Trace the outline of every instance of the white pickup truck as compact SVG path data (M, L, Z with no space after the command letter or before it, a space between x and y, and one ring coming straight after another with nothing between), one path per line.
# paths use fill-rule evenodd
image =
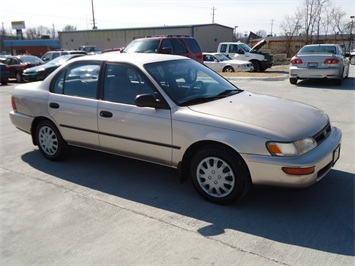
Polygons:
M251 49L247 44L239 42L223 42L218 45L217 52L222 53L228 56L232 59L244 60L249 61L253 64L254 70L256 72L264 72L267 68L271 68L273 64L273 56L267 53L263 53L258 51L267 41L263 40L258 43Z

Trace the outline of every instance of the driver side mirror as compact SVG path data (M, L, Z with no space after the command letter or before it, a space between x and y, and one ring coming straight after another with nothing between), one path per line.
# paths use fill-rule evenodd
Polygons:
M141 94L136 96L135 103L138 107L150 107L158 109L167 109L167 105L163 102L158 99L151 94L147 93L148 94Z
M169 47L164 47L161 49L161 53L164 54L172 54L172 49Z

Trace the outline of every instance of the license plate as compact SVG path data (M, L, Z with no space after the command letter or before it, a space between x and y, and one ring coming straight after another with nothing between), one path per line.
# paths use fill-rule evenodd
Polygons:
M340 144L333 152L333 156L332 165L334 166L338 159L339 159L340 155Z
M308 62L308 68L317 68L318 67L318 63L314 62L310 62L309 64Z

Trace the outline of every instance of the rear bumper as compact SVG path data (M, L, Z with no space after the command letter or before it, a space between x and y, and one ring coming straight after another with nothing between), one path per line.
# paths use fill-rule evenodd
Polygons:
M333 67L325 68L300 68L293 66L291 66L289 72L289 77L292 78L304 79L313 78L317 78L321 79L323 78L334 79L338 79L342 78L342 70L338 68Z
M22 114L19 113L15 111L11 111L9 114L12 124L19 129L29 134L31 134L31 131L32 123L34 119L33 117Z

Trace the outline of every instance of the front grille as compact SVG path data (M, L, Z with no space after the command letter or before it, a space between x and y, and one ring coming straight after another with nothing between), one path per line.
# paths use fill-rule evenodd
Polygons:
M331 126L329 122L328 122L326 126L323 129L313 136L314 139L316 140L317 144L318 145L324 141L329 135L331 131Z

